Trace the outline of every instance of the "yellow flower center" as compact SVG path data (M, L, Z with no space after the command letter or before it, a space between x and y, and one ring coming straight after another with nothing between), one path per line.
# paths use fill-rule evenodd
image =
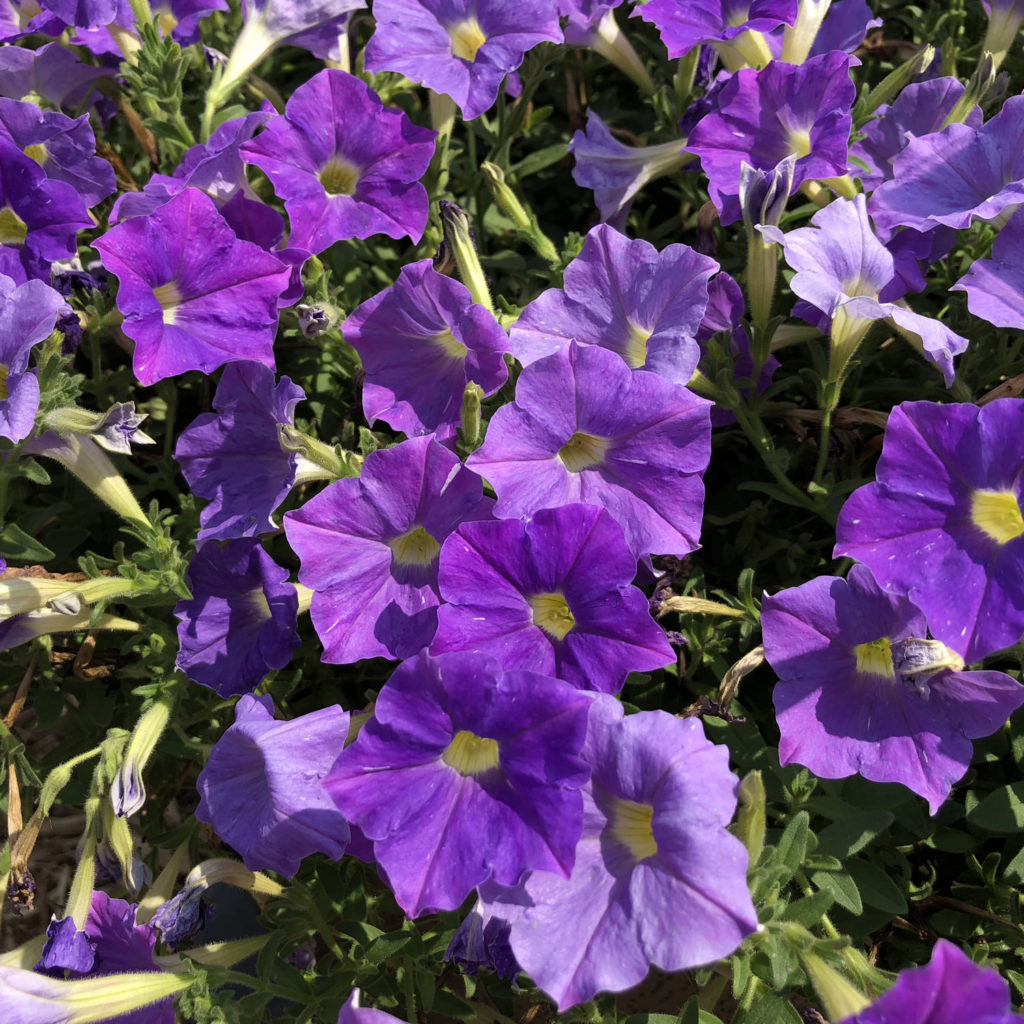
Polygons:
M461 360L465 358L468 351L467 347L457 340L449 328L434 336L433 341L446 355L453 359Z
M628 325L629 334L626 343L625 350L622 354L624 359L632 369L638 369L645 365L647 358L647 343L651 335L652 331L636 324L629 320Z
M463 776L478 776L499 766L499 744L493 739L480 737L467 730L461 730L453 738L442 757L443 762Z
M601 464L610 445L610 440L581 432L576 432L572 436L558 452L559 458L568 471L577 472Z
M857 645L854 649L856 657L856 666L859 674L874 676L886 679L895 679L895 674L890 641L885 636L877 640Z
M981 489L973 493L971 503L971 520L975 526L999 544L1004 544L1024 534L1024 519L1018 499L1013 492Z
M475 17L470 17L448 28L448 32L451 40L451 52L454 57L471 62L475 61L477 53L482 45L486 42L486 37Z
M789 129L788 135L791 151L795 156L802 157L808 155L811 151L811 143L809 131L805 129Z
M7 382L10 370L7 365L0 364L0 401L6 401L9 396L9 391Z
M652 827L653 809L651 805L613 797L610 819L612 836L626 847L637 863L657 854L658 849Z
M575 620L563 595L557 592L537 594L527 599L531 609L534 624L560 642L575 627Z
M183 298L175 280L154 288L154 296L163 310L163 322L167 325L173 325L176 321L177 312Z
M45 164L50 156L44 143L28 145L24 150L24 154L41 166Z
M391 540L389 544L396 562L401 565L414 565L422 567L431 565L437 558L440 548L440 543L421 526L415 526L401 535Z
M322 167L318 174L318 179L329 195L342 195L351 196L355 192L361 177L362 172L359 167L339 155L335 155Z
M23 245L27 236L27 225L14 211L10 206L5 206L0 209L0 244L11 245Z

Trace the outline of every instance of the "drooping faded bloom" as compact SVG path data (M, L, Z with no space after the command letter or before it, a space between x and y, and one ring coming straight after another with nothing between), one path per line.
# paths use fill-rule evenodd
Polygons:
M924 612L933 635L972 662L1020 639L1024 625L1024 401L1009 398L994 401L981 408L971 404L901 403L890 414L875 482L854 491L842 509L837 526L836 557L849 556L866 564L885 588L905 595Z
M580 758L591 699L566 683L531 672L504 670L496 659L464 652L433 657L422 653L402 663L378 694L373 717L364 725L354 743L341 753L324 784L344 814L373 841L376 858L399 903L410 917L458 907L473 888L490 878L503 885L515 884L527 869L569 875L582 825L580 787L589 775Z
M526 52L544 41L562 42L557 6L548 0L519 0L514 4L478 3L474 0L377 0L372 10L378 27L366 50L366 68L372 72L395 71L453 99L466 120L472 120L493 106L505 77L519 68Z
M566 680L579 688L613 693L622 688L629 672L654 670L676 659L662 629L651 618L646 597L632 584L637 562L627 547L622 530L607 512L594 506L575 504L537 511L529 521L513 520L465 523L445 543L441 551L438 581L443 602L438 612L438 628L430 652L470 651L497 656L507 668L533 671Z
M992 259L973 260L966 275L954 284L951 290L966 292L969 311L996 326L1020 329L1024 327L1024 215L1017 212L1000 232L992 246Z
M490 518L492 501L482 494L482 479L462 466L457 456L428 435L368 454L359 477L338 480L284 519L287 539L302 561L298 579L313 591L311 618L324 647L323 662L342 664L373 657L404 658L416 653L430 642L436 627L438 556L443 541L462 522Z
M660 252L643 239L631 240L609 226L601 225L591 229L579 255L565 268L563 289L549 289L527 306L510 331L512 353L524 366L564 348L573 340L582 345L597 345L617 352L631 369L647 369L677 384L687 385L701 356L695 338L708 303L708 280L719 264L682 244L671 244Z
M459 424L462 399L468 382L479 384L485 396L495 393L508 379L503 355L509 348L508 337L491 312L475 302L464 284L434 271L430 258L403 266L396 283L359 305L343 323L344 339L358 351L366 376L363 387L363 410L371 426L378 418L411 437L433 433L440 441L453 438Z
M345 851L350 835L348 824L321 784L343 747L348 733L349 714L334 705L289 721L275 721L272 698L243 695L236 706L234 722L215 745L196 784L201 798L195 817L207 823L240 854L249 870L273 869L289 879L296 874L303 858L317 851L337 860Z
M259 166L269 177L278 196L283 199L291 225L289 246L318 254L340 239L364 238L381 232L395 239L406 235L418 242L428 217L428 196L420 181L434 153L434 131L414 125L403 111L383 106L377 94L356 77L340 70L325 69L297 89L288 101L284 115L271 119L265 131L241 147L242 160Z
M146 385L193 369L208 373L227 362L250 359L274 367L273 345L278 321L278 300L288 285L290 270L283 262L255 244L240 240L205 192L188 187L150 215L130 219L114 227L94 243L106 269L120 280L116 303L124 316L123 331L136 342L132 367L139 382Z

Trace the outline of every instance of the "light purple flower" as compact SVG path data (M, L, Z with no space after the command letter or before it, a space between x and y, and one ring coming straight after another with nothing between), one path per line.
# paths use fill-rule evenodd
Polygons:
M510 331L512 352L523 365L565 348L572 340L582 345L596 345L617 352L631 369L647 369L677 384L688 384L701 354L694 339L708 303L708 280L719 265L685 245L673 243L660 252L642 239L631 240L607 225L598 225L589 232L581 252L565 269L562 289L549 289L527 306Z
M518 963L563 1011L604 991L619 992L641 982L652 965L668 972L709 964L730 954L758 924L746 881L747 855L740 841L726 830L735 809L737 780L728 767L728 750L705 739L699 719L681 720L659 710L624 717L619 702L598 695L591 710L584 756L594 771L591 783L584 790L584 825L571 878L542 872L531 872L511 899L520 905L511 916L510 943Z
M323 60L338 60L343 57L338 38L344 34L349 16L353 11L366 7L364 0L242 0L243 30L236 42L236 48L244 51L251 61L250 67L259 62L274 46L287 44L304 48Z
M520 66L526 52L544 41L562 42L556 5L547 0L519 0L514 4L478 3L474 0L375 0L373 10L377 28L366 49L366 70L399 72L437 92L451 96L467 121L475 118L493 106L504 78Z
M1001 399L984 406L911 402L896 406L890 414L875 481L852 493L839 516L835 556L849 556L867 564L883 587L906 595L925 613L933 635L971 662L1019 640L1024 630L1024 406L1020 399Z
M216 743L196 784L201 797L195 816L208 824L241 855L249 870L273 869L289 879L297 873L303 858L318 851L335 860L342 856L349 841L349 826L321 784L343 747L348 733L349 715L336 704L289 721L275 721L272 698L243 695L235 708L235 722Z
M287 103L285 114L271 119L265 131L241 147L242 160L258 165L272 181L276 194L283 199L291 224L290 246L317 254L339 240L383 233L395 239L406 235L418 242L428 217L428 196L420 180L433 157L435 132L414 125L403 111L383 107L377 94L357 78L337 69L325 69L297 89Z
M1009 221L996 238L992 248L992 259L981 259L973 261L966 275L955 283L950 290L966 292L970 312L998 327L1024 329L1024 214L1018 212Z
M602 508L576 504L538 511L531 519L465 523L446 541L441 551L438 581L443 603L438 612L438 628L430 652L471 651L496 656L506 668L533 671L563 679L582 689L618 692L630 672L650 671L676 660L662 629L652 620L644 593L631 585L637 563L626 545L622 530Z
M324 647L323 661L337 665L372 657L400 658L411 656L430 642L436 625L438 554L445 539L462 522L490 517L492 502L482 494L482 479L462 466L456 455L428 435L368 454L360 477L336 481L298 510L285 515L285 528L289 543L302 561L298 579L313 590L311 618Z
M343 751L323 784L345 815L373 841L377 861L403 910L410 916L458 907L474 887L490 878L502 885L513 885L530 868L569 876L582 825L580 787L589 775L580 758L591 699L566 683L530 672L503 669L496 659L472 653L454 653L433 658L423 652L399 666L379 693L372 718L364 725L354 743Z
M466 463L490 482L499 496L495 512L499 518L526 517L538 510L576 502L603 507L623 527L627 544L635 558L654 553L683 556L698 547L704 492L701 476L710 458L709 402L655 374L632 370L614 353L595 345L570 345L526 367L517 383L515 403L502 406L491 419L485 443Z
M189 187L148 216L132 218L112 228L95 243L106 269L120 280L117 303L124 316L123 329L136 343L132 366L139 383L147 384L194 369L209 373L226 362L250 359L274 367L273 345L278 321L278 300L288 284L290 270L283 262L254 244L239 239L205 193Z
M360 989L354 988L341 1010L336 1024L404 1024L403 1020L383 1011L360 1007Z
M19 100L34 92L57 107L73 107L84 101L97 79L116 75L113 69L98 67L80 62L67 48L53 41L33 50L10 46L0 48L0 95Z
M434 433L440 441L453 438L460 421L462 399L468 382L476 382L488 396L496 392L508 379L503 354L510 348L507 335L487 309L475 303L465 285L434 270L430 258L403 266L396 283L355 308L343 324L344 339L359 353L366 376L363 387L363 410L371 426L378 418L411 437Z
M259 363L247 361L226 366L213 398L214 413L203 413L180 436L174 454L193 493L211 501L200 514L201 527L196 540L257 536L279 528L271 516L295 483L299 457L281 447L278 427L293 424L295 406L305 398L304 392L286 376L276 384L273 371Z

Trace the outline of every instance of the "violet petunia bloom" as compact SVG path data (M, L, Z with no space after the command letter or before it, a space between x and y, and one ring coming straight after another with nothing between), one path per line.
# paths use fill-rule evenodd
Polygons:
M310 616L324 647L323 662L342 664L373 657L404 658L416 653L430 642L436 627L438 556L442 543L460 523L491 517L492 500L483 496L483 480L462 466L457 456L428 435L368 454L359 477L335 481L298 510L285 514L286 538L301 560L300 582L314 591Z
M491 312L475 303L464 284L434 271L430 258L403 266L396 283L363 303L350 314L343 325L344 338L359 353L366 376L363 387L363 410L371 426L379 418L410 437L433 433L442 441L453 438L460 421L462 399L468 382L479 384L485 396L495 393L507 380L507 369L503 356L509 347L508 337Z
M94 243L106 269L120 280L116 303L124 315L123 331L136 342L132 368L139 382L145 385L192 370L208 373L227 362L252 359L274 367L273 345L278 321L278 299L289 283L290 270L281 260L252 243L240 240L204 192L188 187L149 216L132 218L114 227Z
M453 653L434 658L423 652L399 666L381 690L372 717L338 759L323 784L347 818L373 841L376 859L407 916L457 908L474 887L491 878L500 885L513 885L530 869L569 876L582 826L582 802L579 790L590 774L578 755L584 741L591 698L566 683L531 672L504 670L496 659L472 653Z
M405 1024L401 1019L385 1012L360 1006L360 989L354 988L340 1011L337 1024Z
M34 51L13 46L0 47L0 95L14 99L21 99L35 93L56 107L74 107L84 102L98 79L116 75L115 70L82 63L67 48L56 42L51 42Z
M224 548L215 542L207 542L198 548L187 570L192 599L179 601L173 612L179 621L177 630L180 647L175 666L194 681L214 690L224 698L254 691L270 671L286 667L300 642L296 629L298 596L286 570L277 565L255 539L230 540Z
M838 521L835 557L848 556L865 563L885 588L907 595L926 615L932 634L971 662L1020 639L1024 626L1024 401L1009 398L994 401L981 408L971 404L901 403L890 414L875 482L856 490L845 503Z
M629 146L616 139L608 127L594 110L589 109L584 131L574 132L568 148L575 160L571 175L578 186L594 190L594 199L603 221L622 226L636 194L651 180L674 173L692 159L691 155L683 152L684 139L643 147Z
M895 277L894 259L873 233L862 193L854 200L836 199L811 217L811 225L783 234L778 228L766 226L759 229L766 239L783 244L786 261L796 272L790 283L793 292L831 321L830 379L840 380L852 355L874 321L883 319L917 340L923 355L939 367L948 386L954 379L953 357L966 349L968 341L937 320L920 315L897 303L879 301L878 296Z
M495 102L504 79L521 65L526 52L544 41L562 42L557 6L548 0L517 0L516 4L478 3L474 0L375 0L373 11L377 28L366 49L366 69L373 72L392 71L400 73L438 93L448 94L469 121L488 110Z
M623 717L622 705L607 696L598 696L590 713L584 757L593 769L592 781L584 790L584 825L572 874L567 880L550 873L532 872L512 895L510 945L519 964L563 1011L604 991L619 992L641 982L651 966L675 972L712 963L730 954L758 924L746 881L747 855L742 843L726 830L736 807L737 778L728 769L728 750L706 740L699 719L681 720L659 710Z
M902 594L883 591L864 565L854 565L847 580L824 576L764 599L762 621L766 657L780 678L773 695L781 735L779 753L781 764L800 763L822 778L843 778L856 773L874 782L899 782L927 800L933 815L948 796L954 783L965 774L972 756L972 740L994 733L1024 701L1024 687L1002 672L964 672L962 657L928 636L924 614Z
M939 939L934 946L930 962L926 965L901 971L894 986L883 994L868 1007L853 1016L845 1018L838 1024L962 1024L965 1020L978 1024L1024 1024L1024 1017L1012 1011L1010 986L995 969L976 964L959 948L947 940Z
M64 297L41 281L35 279L19 285L0 272L0 435L14 442L23 440L33 430L40 397L38 379L28 367L31 348L47 338L54 329L58 315L65 305Z
M718 269L718 263L683 244L671 244L660 252L643 239L631 240L607 225L600 225L590 230L580 253L565 269L562 289L549 289L527 306L510 331L512 353L524 365L565 348L573 340L582 345L596 345L617 352L631 369L649 370L674 383L684 385L690 380L701 356L695 338L708 302L708 280Z
M242 0L243 27L231 55L231 61L236 64L243 63L251 68L261 61L276 45L291 45L306 49L323 60L338 60L343 57L339 37L344 35L348 18L352 12L365 7L365 0Z
M484 445L471 455L466 464L491 482L499 499L494 513L500 518L526 517L540 509L577 502L605 508L624 529L626 541L635 559L648 554L686 555L698 546L704 494L701 476L710 459L710 403L656 374L631 370L616 354L596 345L581 346L571 341L569 346L528 366L517 381L515 402L501 407L491 419Z
M966 274L952 286L951 291L965 291L970 312L998 327L1024 329L1024 237L1024 214L1017 212L1000 232L992 246L992 258L975 260Z
M434 153L435 131L414 125L403 111L383 106L377 94L356 77L340 70L325 69L298 88L288 101L284 115L271 119L265 131L241 147L242 159L259 167L269 176L277 195L284 200L291 227L289 246L317 254L341 239L364 238L381 232L395 239L407 236L418 242L427 222L429 197L420 181Z
M214 413L201 414L182 432L174 454L193 493L210 501L200 515L201 528L196 540L250 537L278 529L271 515L296 483L300 459L295 453L284 450L280 442L279 427L293 425L295 405L305 398L304 391L285 376L276 385L273 371L257 362L230 363L224 370L213 399Z
M529 521L513 520L465 523L447 540L441 550L438 581L443 600L431 652L471 651L496 656L507 668L533 671L563 679L582 689L614 693L621 689L629 672L651 671L676 660L662 628L651 618L646 596L632 585L637 563L626 544L622 529L605 510L590 505L572 504L538 511Z
M689 135L686 150L697 155L709 180L708 190L724 224L732 223L742 216L738 196L742 164L768 171L790 156L796 156L792 186L795 190L807 179L843 176L847 171L849 140L856 89L849 75L856 58L834 50L796 66L775 60L762 70L741 69L725 84L717 98L717 109L702 118Z
M235 849L251 871L271 869L290 879L297 873L303 858L318 851L335 860L344 854L350 835L348 824L324 789L323 780L344 746L348 734L349 714L335 705L286 721L275 721L272 698L243 695L235 707L235 720L215 745L196 784L201 799L195 815Z
M515 912L513 904L508 902L500 904L500 910L496 914L494 901L503 897L508 898L512 891L493 882L486 882L478 886L478 896L473 906L454 934L444 956L445 961L454 963L463 973L476 978L481 967L486 967L499 977L512 982L513 989L518 992L515 980L522 969L516 960L509 944L510 924Z

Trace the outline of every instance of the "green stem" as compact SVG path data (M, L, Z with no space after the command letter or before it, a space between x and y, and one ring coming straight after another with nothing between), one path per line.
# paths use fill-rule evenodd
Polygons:
M416 1009L415 978L415 968L413 962L408 958L403 958L403 992L405 1001L406 1019L414 1024L418 1021Z

